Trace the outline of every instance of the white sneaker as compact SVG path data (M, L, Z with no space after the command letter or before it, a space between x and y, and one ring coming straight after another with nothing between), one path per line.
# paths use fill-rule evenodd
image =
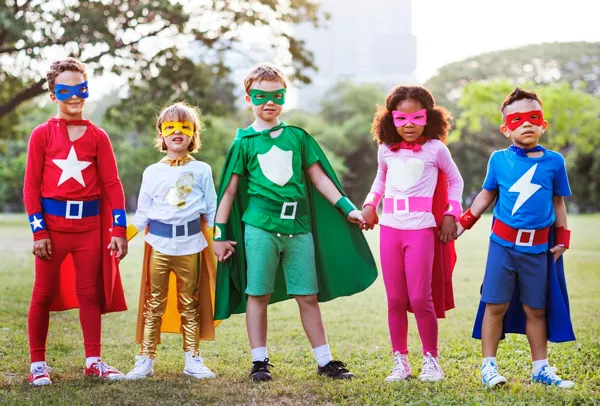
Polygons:
M185 353L185 366L183 372L186 376L187 375L191 376L197 379L209 379L216 378L216 376L209 368L204 365L203 360L200 355L194 357L193 352L189 351Z
M507 384L507 379L503 376L499 374L498 369L496 364L492 362L486 362L482 365L481 372L482 382L485 386L489 388L493 388L497 386Z
M532 383L540 383L544 385L551 386L555 386L561 388L573 388L575 385L575 383L571 381L561 379L556 373L556 368L544 365L538 373L539 374L532 374Z
M399 352L394 352L394 366L392 371L389 376L384 380L387 382L392 382L403 381L412 376L410 367L407 356L402 354Z
M422 369L421 373L418 378L419 380L424 381L428 381L432 382L439 381L444 379L444 374L442 370L436 357L432 357L431 353L427 352L423 360Z
M135 359L137 360L134 367L130 372L126 374L125 379L130 380L136 380L145 379L153 376L153 370L154 360L148 357L142 356L136 356Z

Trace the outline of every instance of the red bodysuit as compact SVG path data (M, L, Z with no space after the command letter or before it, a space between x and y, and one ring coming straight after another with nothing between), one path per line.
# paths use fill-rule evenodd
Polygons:
M126 310L126 306L116 259L111 257L107 248L112 236L126 237L125 200L112 147L107 134L87 120L67 121L60 118L53 118L33 130L29 143L24 186L24 203L29 216L35 241L49 237L52 252L50 261L35 258L35 279L28 319L31 362L44 361L50 310L59 311L79 307L86 357L100 356L101 346L101 313ZM88 128L81 137L74 141L69 138L67 125L84 125Z

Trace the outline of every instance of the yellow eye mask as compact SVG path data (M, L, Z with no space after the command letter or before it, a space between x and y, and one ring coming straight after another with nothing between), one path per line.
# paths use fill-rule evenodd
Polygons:
M161 133L162 137L167 137L171 135L178 130L183 134L191 138L194 134L194 124L188 121L182 122L171 122L167 121L162 123L161 128Z

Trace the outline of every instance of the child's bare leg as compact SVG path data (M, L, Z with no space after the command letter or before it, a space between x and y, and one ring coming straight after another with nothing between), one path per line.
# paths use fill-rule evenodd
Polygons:
M532 358L533 361L547 359L547 335L546 316L545 309L535 309L523 304L526 317L526 333L530 345Z
M294 296L298 304L302 323L304 329L313 349L321 346L327 344L327 338L318 302L317 295L308 295L304 296Z
M503 318L509 306L509 303L501 304L493 304L487 303L482 325L482 354L484 358L491 357L496 357L497 350L502 333L502 328Z
M246 317L247 331L251 349L262 347L266 347L267 335L267 308L271 294L259 296L248 296L248 299L246 313Z

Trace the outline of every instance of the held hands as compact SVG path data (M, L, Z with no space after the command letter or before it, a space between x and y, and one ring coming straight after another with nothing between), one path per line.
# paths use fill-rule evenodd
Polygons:
M237 242L229 240L227 241L213 241L213 249L216 256L219 262L225 262L229 257L235 253L235 245L237 245Z
M366 205L363 209L362 213L362 217L364 218L365 223L363 227L361 227L365 230L372 230L377 223L378 225L378 216L375 207L374 207L370 205Z
M353 210L348 214L347 219L350 222L358 225L360 229L364 229L366 224L364 219L360 211L356 209L357 210Z
M128 252L128 243L127 238L113 236L110 243L107 248L110 250L110 256L116 254L116 258L120 260L124 259Z
M458 237L457 230L457 224L454 216L450 215L445 215L442 221L439 234L439 239L442 243L446 243L454 240Z
M49 238L41 239L33 242L32 254L40 259L50 261L52 252L51 242Z

